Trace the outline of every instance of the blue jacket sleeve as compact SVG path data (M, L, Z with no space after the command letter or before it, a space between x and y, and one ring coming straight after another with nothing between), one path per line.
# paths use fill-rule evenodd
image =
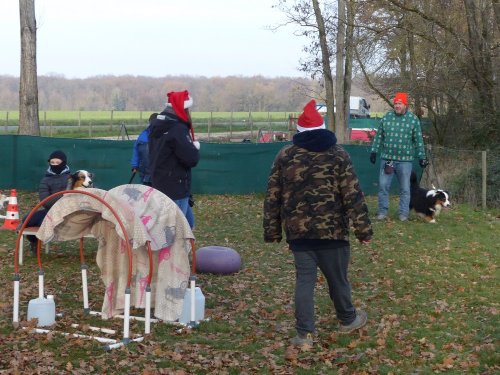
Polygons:
M140 140L136 140L136 141L134 144L132 152L131 165L132 168L137 168L139 165L139 160L138 145L138 141Z

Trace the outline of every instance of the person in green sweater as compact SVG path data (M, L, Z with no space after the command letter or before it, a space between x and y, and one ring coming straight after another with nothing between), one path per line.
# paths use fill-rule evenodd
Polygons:
M420 122L419 118L408 110L408 93L398 92L393 99L394 109L386 113L382 119L372 144L370 158L371 163L375 165L377 153L380 154L378 207L377 219L382 220L386 219L389 209L389 193L393 176L396 175L400 186L399 199L399 220L404 221L408 220L410 199L410 178L414 157L418 156L420 167L425 168L428 164L425 152Z

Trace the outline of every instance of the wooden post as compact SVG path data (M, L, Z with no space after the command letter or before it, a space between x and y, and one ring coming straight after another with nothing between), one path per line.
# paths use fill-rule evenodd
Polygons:
M250 134L250 139L253 139L253 123L252 118L251 111L249 111L249 116L250 130L251 136Z
M483 210L486 210L487 206L487 158L487 154L486 150L481 152L482 156L482 206Z
M229 142L232 138L232 133L233 117L233 111L231 111L230 120L230 125L229 123L230 129L230 131Z
M210 135L211 127L213 120L213 113L211 110L210 115L210 117L208 123L208 127L207 131L208 135L208 141L210 141Z

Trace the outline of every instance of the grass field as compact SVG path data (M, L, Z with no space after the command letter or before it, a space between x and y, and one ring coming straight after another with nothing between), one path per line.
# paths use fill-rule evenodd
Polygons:
M131 136L137 135L145 128L150 112L138 111L40 111L39 116L41 135L47 137L86 138L112 137ZM192 116L195 133L211 133L254 132L271 130L278 132L287 132L289 127L289 116L297 117L299 113L291 112L193 112ZM0 134L17 134L19 119L19 111L10 111L0 110ZM381 113L373 113L372 117L381 116Z
M117 136L122 134L122 125L125 125L127 135L137 135L145 128L150 112L132 111L42 111L39 115L41 131L41 136L54 137L87 138ZM193 112L192 116L195 133L210 133L256 131L260 128L267 129L271 128L276 131L288 131L288 116L297 114L285 112ZM17 111L0 111L0 134L17 134L17 126L19 122L19 115Z
M87 125L91 123L97 125L119 124L123 122L126 124L145 124L153 111L149 112L141 111L39 111L39 120L41 125L81 125ZM194 122L205 122L209 121L226 122L234 121L238 122L251 120L260 122L269 121L283 121L288 119L289 115L297 115L293 112L198 112L194 111L192 117ZM19 120L19 112L0 110L0 126L11 125L17 125Z
M12 328L12 292L14 232L0 230L0 281L3 286L0 292L0 372L4 374L101 374L105 373L136 374L419 374L439 373L495 374L500 372L499 341L499 302L498 275L500 211L481 211L458 205L442 214L435 225L425 223L415 218L403 223L393 220L373 223L375 238L369 246L362 246L353 241L350 274L355 305L367 310L370 319L365 329L348 335L339 335L324 279L319 276L316 294L317 333L312 350L298 351L287 344L294 335L293 300L294 276L293 259L285 244L264 244L262 240L262 195L230 196L197 196L195 206L197 247L216 245L233 247L242 255L243 267L239 273L227 276L198 274L198 282L206 298L206 315L210 320L191 330L178 331L178 327L166 324L153 324L152 333L144 342L109 352L103 351L101 344L76 338L65 338L56 334L34 336L26 331ZM47 294L55 294L58 312L65 313L56 325L63 330L69 322L83 319L79 261L76 242L53 244L51 253L44 256ZM21 269L21 318L25 320L28 300L37 296L37 262L29 255ZM100 310L103 290L93 258L96 250L95 241L88 240L90 302L93 309ZM37 200L35 194L18 192L21 215ZM121 332L122 321L83 320L85 324L115 327ZM130 332L140 332L142 323L134 323ZM373 215L376 201L369 197L369 206Z

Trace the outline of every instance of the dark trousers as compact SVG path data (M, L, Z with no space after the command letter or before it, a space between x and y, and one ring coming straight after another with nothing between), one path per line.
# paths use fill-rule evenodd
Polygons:
M348 280L348 269L350 254L350 246L343 246L345 247L318 250L298 251L293 251L295 262L296 274L295 297L295 307L296 329L299 334L304 334L315 331L314 306L314 293L317 277L317 267L321 270L327 281L329 289L329 295L334 305L336 312L336 316L342 324L349 324L353 322L356 317L356 311L352 303L351 286Z
M34 213L27 224L26 227L40 227L45 217L48 212L49 211L43 208ZM31 235L27 236L26 237L30 243L36 243L38 237ZM27 214L23 219L22 221L24 222L27 216Z

